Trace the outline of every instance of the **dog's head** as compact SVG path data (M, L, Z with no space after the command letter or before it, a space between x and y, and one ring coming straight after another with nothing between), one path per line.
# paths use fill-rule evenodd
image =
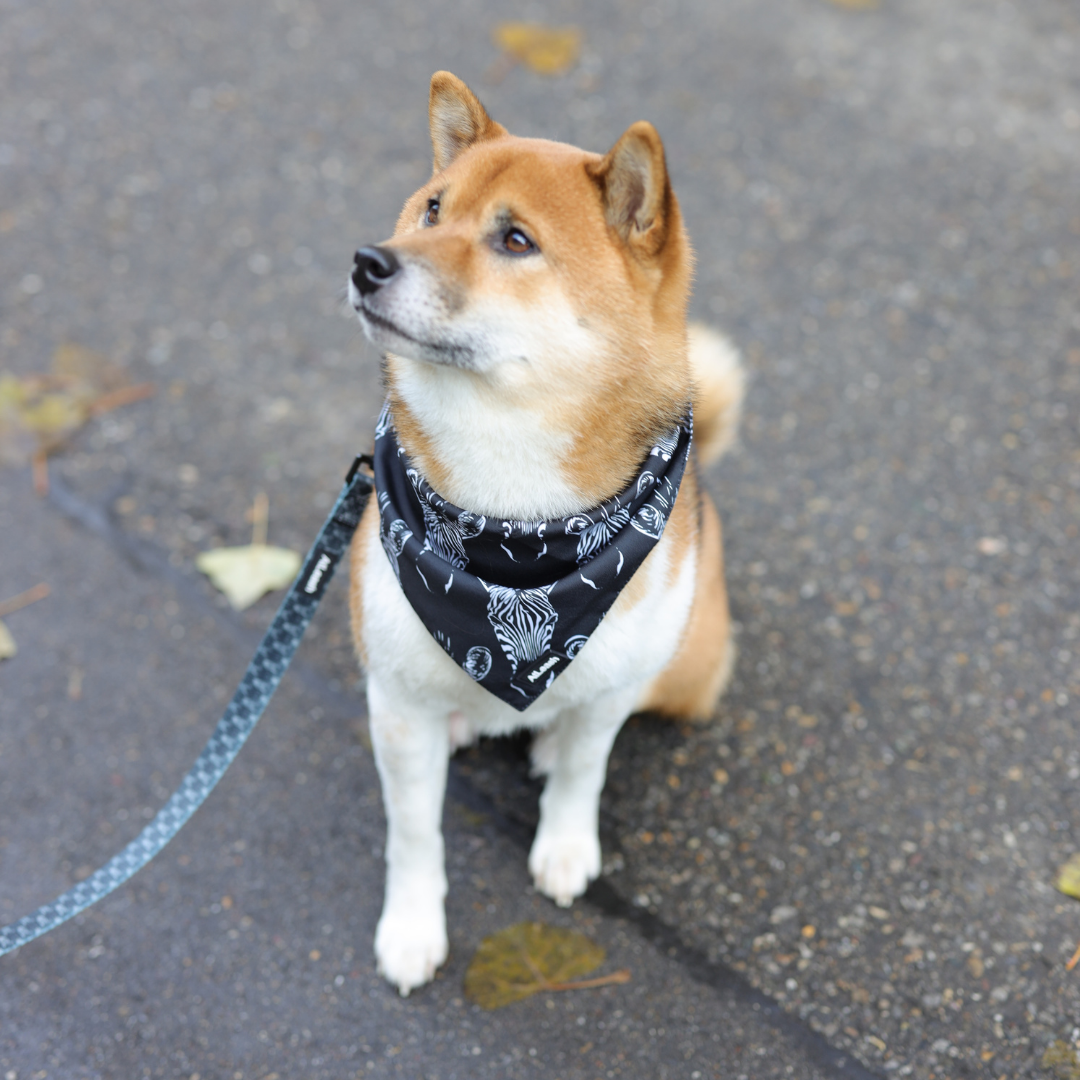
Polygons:
M392 240L358 250L348 293L369 338L379 347L398 356L486 373L501 365L543 365L546 353L576 354L619 347L624 338L648 341L663 330L664 314L683 320L689 274L689 252L668 178L661 141L650 123L634 123L603 158L564 144L510 136L487 112L463 82L445 71L432 77L429 110L434 157L434 175L405 205ZM655 311L657 302L675 310Z
M648 122L634 123L605 156L546 140L514 137L491 119L475 95L456 76L440 71L431 78L429 113L435 165L431 179L406 202L391 240L358 250L348 294L369 339L388 354L391 394L412 368L416 378L476 382L477 393L552 414L552 427L585 429L593 422L619 416L643 444L677 422L690 398L685 322L692 257L667 172L662 142ZM628 446L626 456L631 473L642 450Z

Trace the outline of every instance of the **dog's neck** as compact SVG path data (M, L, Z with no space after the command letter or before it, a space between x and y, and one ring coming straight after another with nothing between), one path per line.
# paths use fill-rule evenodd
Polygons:
M548 520L592 508L621 491L633 476L652 443L640 424L602 431L572 403L553 396L545 402L535 391L519 395L512 386L451 367L441 367L394 357L387 366L388 388L399 444L436 491L453 504L488 516L521 521ZM588 468L581 468L582 458L588 458Z

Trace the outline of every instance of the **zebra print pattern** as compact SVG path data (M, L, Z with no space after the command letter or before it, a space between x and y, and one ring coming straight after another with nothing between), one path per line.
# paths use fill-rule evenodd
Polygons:
M544 589L516 589L480 582L488 592L487 617L498 641L515 674L522 663L540 658L549 648L559 616L552 607L549 598L551 587Z
M492 520L452 505L434 490L400 449L389 408L385 408L376 431L375 466L382 542L406 597L432 636L468 677L517 710L524 710L569 666L661 535L675 502L692 443L692 419L688 411L685 420L650 450L637 477L618 496L593 509L547 521Z
M410 468L406 471L422 510L424 524L425 548L431 551L455 568L464 570L469 561L464 542L481 535L486 524L486 517L463 511L453 514L446 514L447 501L437 494L415 469Z

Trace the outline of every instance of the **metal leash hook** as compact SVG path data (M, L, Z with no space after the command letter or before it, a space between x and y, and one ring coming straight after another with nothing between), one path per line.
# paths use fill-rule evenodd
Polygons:
M371 455L363 454L354 459L341 492L296 578L265 634L234 695L203 751L170 799L140 834L109 862L74 887L32 913L0 929L0 955L5 955L80 913L127 881L161 851L195 812L227 770L262 715L294 655L329 582L356 529L374 486Z

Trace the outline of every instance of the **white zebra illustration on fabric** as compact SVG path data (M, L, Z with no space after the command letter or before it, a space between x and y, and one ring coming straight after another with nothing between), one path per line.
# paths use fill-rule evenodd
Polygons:
M660 438L650 451L650 456L654 455L659 456L666 462L670 461L671 457L678 445L683 430L681 426L675 428L668 434Z
M606 546L613 536L630 521L629 507L621 507L610 515L606 507L600 507L600 520L594 521L589 515L579 514L566 519L566 531L568 535L577 535L579 539L576 554L576 561L579 566L587 561Z
M387 525L385 517L380 516L380 540L397 579L400 581L399 559L404 549L406 541L413 535L404 520L399 518L393 520ZM384 490L378 493L380 512L385 512L390 505L390 497Z
M536 535L541 540L547 523L543 521L503 520L501 524L503 532L503 540L509 540L515 533L521 537Z
M380 530L380 536L381 542L396 576L400 582L400 574L399 559L404 549L406 542L413 534L407 527L406 521L400 519L396 519Z
M549 596L553 586L533 589L516 589L487 583L480 580L488 595L487 616L495 635L515 674L520 664L537 659L548 651L559 615L552 607Z
M659 540L663 532L666 523L666 519L662 512L651 504L646 504L639 509L630 522L634 529L654 540Z
M377 440L383 437L393 426L390 410L390 403L387 399L383 405L376 424L375 433L375 439Z
M423 550L431 551L456 568L463 569L468 565L469 560L465 550L465 541L481 535L486 525L485 516L465 511L460 512L456 521L448 519L442 512L446 502L425 484L416 469L408 468L407 473L421 506L425 525L425 542Z
M629 522L637 531L657 541L661 537L679 489L672 484L668 477L664 477L660 486L653 494L653 500L642 506Z
M656 491L655 496L657 502L666 516L670 511L674 504L678 493L678 488L673 485L669 477L664 477L661 487Z

